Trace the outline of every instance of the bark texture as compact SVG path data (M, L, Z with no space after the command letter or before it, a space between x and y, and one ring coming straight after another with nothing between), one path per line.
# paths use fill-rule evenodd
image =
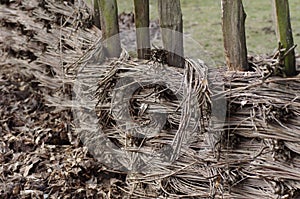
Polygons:
M288 0L274 0L275 13L277 29L277 35L278 39L282 45L282 47L286 49L286 52L294 46L292 31L290 19L290 15L289 6ZM295 52L293 48L284 58L284 67L285 67L284 71L287 76L291 76L296 75L296 67Z
M244 11L243 5L241 0L222 0L222 23L223 35L225 55L227 65L230 70L239 70L244 71L248 70L247 53L246 41L245 30L245 24L246 14Z
M93 19L95 26L99 28L100 30L101 28L100 14L99 1L100 0L94 0L94 12Z
M106 52L108 57L119 57L121 50L120 39L119 35L118 14L117 1L115 0L99 0L101 19L101 25L103 36L104 45L106 48Z
M181 9L180 0L159 0L158 3L160 24L162 29L162 37L164 49L168 51L167 60L168 64L174 66L184 68L184 58L183 37L182 33L183 31L183 27L182 14Z
M149 0L134 0L135 12L135 20L136 30L137 48L138 58L141 59L149 59L150 57L150 49L151 51L150 42L149 22Z

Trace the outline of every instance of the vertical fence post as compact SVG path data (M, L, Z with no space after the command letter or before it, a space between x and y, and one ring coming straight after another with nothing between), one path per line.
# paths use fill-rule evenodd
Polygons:
M244 71L248 70L247 51L246 43L245 28L245 23L246 15L243 7L242 0L222 0L222 23L223 35L225 55L227 65L230 70L240 70Z
M119 34L118 15L118 11L117 4L116 0L99 0L100 9L101 19L102 36L104 41L108 41L103 45L105 45L108 57L119 57L121 50L120 39Z
M286 52L294 46L293 39L290 17L289 5L288 0L274 0L275 14L277 29L277 35L278 39L282 45L282 47L286 49L285 53ZM296 67L295 52L293 48L284 58L284 65L285 67L284 71L287 76L291 76L296 75Z
M149 0L134 0L135 14L136 35L137 43L137 48L138 58L141 59L149 59L150 57L150 48L151 50L150 43L149 23Z
M158 9L159 13L160 25L162 29L162 38L164 49L168 51L167 60L168 64L173 66L180 67L184 68L184 61L183 38L183 34L182 36L183 29L182 14L181 9L180 0L158 0Z
M100 30L101 28L100 15L99 0L95 0L93 1L94 9L94 14L93 19L95 26L99 28Z

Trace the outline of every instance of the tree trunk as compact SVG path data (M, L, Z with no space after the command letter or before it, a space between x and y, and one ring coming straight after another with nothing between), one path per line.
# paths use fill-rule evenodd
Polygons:
M135 14L136 35L137 41L137 48L138 58L141 59L149 59L151 54L150 49L151 51L150 42L149 22L149 0L134 0Z
M95 26L99 28L100 30L101 28L100 15L99 0L94 0L94 14L93 19Z
M290 20L290 16L289 5L288 0L274 0L275 13L277 28L277 35L278 39L282 45L286 50L286 52L291 48L294 46L292 31ZM295 52L293 48L289 53L285 56L284 61L285 68L284 71L287 76L291 76L296 75L296 67Z
M222 0L222 23L223 35L225 55L227 65L230 70L239 70L244 71L248 70L247 53L246 41L245 30L245 23L246 15L243 7L242 0Z
M168 51L167 60L168 64L174 66L184 68L184 60L183 37L183 29L182 14L181 9L180 0L158 0L158 7L159 13L160 25L162 29L162 38L164 49Z
M118 14L117 1L115 0L99 0L100 5L101 23L104 45L106 48L106 52L108 57L119 57L121 52L120 38L119 35Z

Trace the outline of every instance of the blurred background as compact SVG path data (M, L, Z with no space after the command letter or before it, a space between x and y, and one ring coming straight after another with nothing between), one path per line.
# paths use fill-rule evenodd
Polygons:
M223 65L224 61L223 54L222 29L221 28L221 1L213 0L181 0L182 12L183 12L184 32L186 35L191 37L199 43L210 57L212 58L217 65ZM245 0L243 2L247 16L246 23L246 32L248 52L249 55L258 54L271 54L277 47L277 42L275 30L276 29L274 21L272 0ZM300 8L299 0L289 0L292 26L293 29L294 43L300 45L300 16L299 12ZM119 12L133 12L133 0L118 0ZM158 20L157 5L157 0L150 0L150 14L151 20ZM299 47L297 47L295 52L299 52Z

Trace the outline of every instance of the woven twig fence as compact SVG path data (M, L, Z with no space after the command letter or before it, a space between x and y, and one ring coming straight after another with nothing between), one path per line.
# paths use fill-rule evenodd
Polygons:
M1 49L1 59L0 64L2 71L6 67L12 68L13 67L19 68L21 72L29 75L33 75L38 78L41 86L53 91L63 87L64 80L68 71L66 69L73 65L84 53L101 34L96 28L92 28L92 13L84 1L77 1L73 4L49 0L41 2L35 1L22 1L22 3L12 3L8 6L2 5L0 8L0 18L2 29L0 37L2 42Z
M123 191L124 197L139 198L155 198L159 197L174 198L214 198L297 198L300 189L299 126L300 103L299 76L291 78L284 78L268 75L270 71L262 71L263 66L272 66L274 61L269 58L258 58L251 61L256 67L256 72L226 72L217 75L224 81L207 80L206 67L198 61L186 60L186 69L176 69L153 62L143 62L130 59L124 50L120 59L97 63L93 61L104 61L102 54L101 44L95 42L101 35L96 29L88 29L91 14L86 5L75 1L78 9L56 1L46 1L44 5L23 0L21 5L12 4L8 7L0 6L2 26L8 31L1 31L2 44L1 49L1 69L13 67L28 75L33 75L39 80L40 86L45 88L45 98L50 105L56 106L58 110L74 107L74 111L80 107L75 122L79 120L81 127L77 129L83 141L97 158L116 163L108 166L114 169L121 169L128 177L118 189ZM174 75L174 88L165 83L160 87L155 84L140 85L129 104L129 116L135 119L140 124L150 125L154 122L150 133L137 129L129 134L125 132L123 126L128 126L124 117L117 114L122 108L120 98L114 90L121 79L136 79L137 83L147 80L149 74L155 75L155 71L166 71L169 77ZM142 156L123 155L120 151L130 151L126 154L135 154L131 150L139 145L139 150L159 152L166 144L182 150L173 150L175 155L171 157L166 156L166 165L159 157L142 173L139 167L130 169L131 162L139 162L142 168L146 165ZM209 99L227 98L227 118L222 129L210 129L210 106L214 107L218 105ZM63 86L66 82L75 85L73 97L80 102L80 97L84 96L84 104L73 104L65 99ZM210 94L208 87L223 86L225 91ZM115 145L115 157L101 153ZM19 37L10 37L16 34L8 24L19 27ZM162 112L165 123L161 124L159 118L150 116ZM200 115L191 115L191 109L197 104ZM188 130L189 139L185 138L183 130ZM195 96L186 101L189 93L194 93ZM102 140L104 134L107 139L103 142L92 142ZM162 74L156 74L158 81ZM155 125L166 127L157 129ZM95 115L89 113L96 109ZM89 48L89 54L83 55ZM122 119L117 123L118 115ZM153 103L158 98L160 103ZM121 85L126 87L128 81Z
M130 60L125 53L121 59L107 62L97 68L103 72L97 84L93 84L93 93L97 92L97 113L100 124L97 132L93 134L88 133L88 125L86 125L84 137L87 145L94 151L94 155L102 161L106 158L108 162L115 160L113 165L108 165L118 169L131 168L127 172L127 187L120 187L126 194L134 198L151 198L165 195L169 198L187 197L204 198L210 197L221 198L296 198L299 190L300 175L298 141L299 127L299 89L300 77L287 78L275 77L270 76L271 71L262 70L267 63L271 65L273 60L260 58L252 61L256 68L255 72L227 72L218 75L223 77L224 81L216 81L205 76L207 69L202 65L201 75L193 77L200 82L196 95L205 97L198 97L201 109L204 114L200 117L198 129L190 134L192 141L187 145L183 144L177 159L171 164L154 161L150 167L143 161L132 154L145 153L171 143L172 139L178 135L178 127L184 123L188 123L190 119L184 119L186 114L192 111L174 112L183 103L171 93L165 92L169 87L158 88L145 86L143 81L149 81L149 76L155 74L155 70L161 71L160 67L169 67L153 62L143 62ZM167 123L169 128L161 129L157 135L154 128L150 128L151 132L145 136L139 137L139 133L143 134L143 128L135 128L135 131L125 131L124 126L128 125L125 117L134 117L139 124L153 122L159 122L139 115L142 105L146 106L142 113L147 115L162 111L161 106L153 105L154 99L149 98L151 91L154 96L160 96L163 92L167 98L163 100L164 107L169 107ZM211 118L206 115L210 112L210 107L219 105L210 103L210 99L217 99L223 96L227 99L227 118L222 129L209 129L209 122ZM117 146L114 150L127 150L127 156L115 151L115 159L102 152L108 149L99 147L99 141L94 142L96 134L100 140L105 136ZM126 89L134 82L144 89L137 94L126 98L122 89ZM187 60L187 66L184 70L176 69L177 77L185 77L189 64L196 72L200 65L195 62ZM208 80L212 87L224 85L224 91L212 93L204 85L204 80ZM129 167L130 164L136 164L149 168L139 172L137 168ZM121 83L122 87L118 88L118 82L126 77L132 80ZM123 105L132 110L126 115L119 114L125 110ZM87 71L98 67L95 65L87 64ZM153 79L159 79L164 76L160 73ZM171 76L173 68L168 70ZM150 69L153 74L147 73ZM210 140L213 136L215 140ZM113 91L117 88L118 92Z

